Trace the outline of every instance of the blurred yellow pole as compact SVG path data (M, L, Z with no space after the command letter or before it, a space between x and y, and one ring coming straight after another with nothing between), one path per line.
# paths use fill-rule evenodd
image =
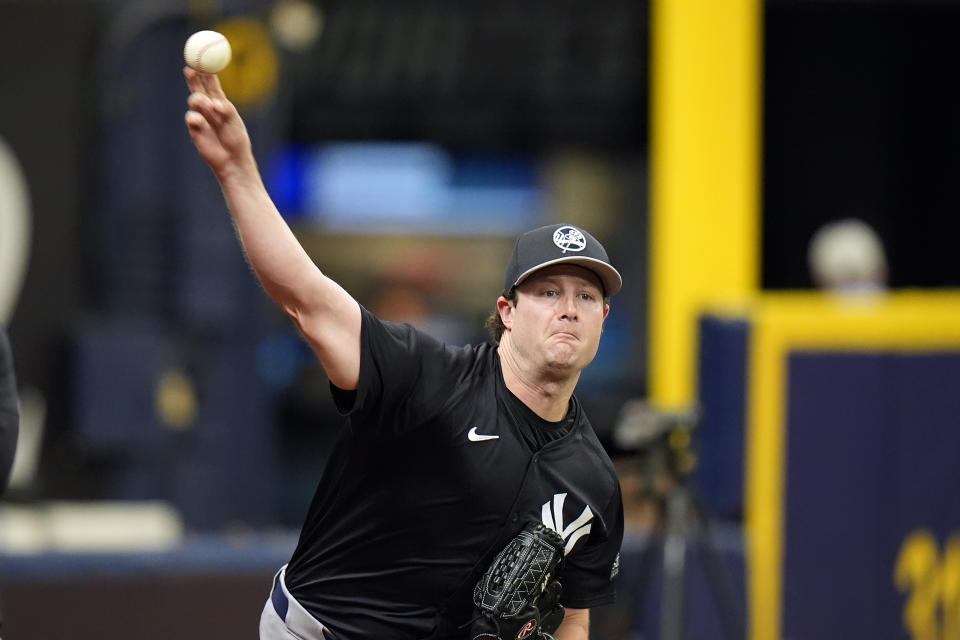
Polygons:
M649 363L651 403L666 410L689 406L695 399L695 335L697 316L706 299L745 299L758 289L759 238L760 58L762 31L760 0L652 0L651 5L651 147Z

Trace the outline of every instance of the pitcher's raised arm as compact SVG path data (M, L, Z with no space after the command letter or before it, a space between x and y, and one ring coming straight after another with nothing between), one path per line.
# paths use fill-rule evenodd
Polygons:
M240 114L224 93L216 75L200 73L186 66L184 73L190 92L185 122L199 154L208 163L220 185L247 258L267 293L295 322L318 356L331 382L342 389L355 389L359 377L361 313L358 303L338 284L326 276L309 257L277 209L265 187L253 154L250 138Z

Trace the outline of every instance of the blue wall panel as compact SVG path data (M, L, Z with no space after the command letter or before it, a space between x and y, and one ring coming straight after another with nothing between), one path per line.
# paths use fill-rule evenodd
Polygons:
M955 389L960 373L960 355L954 354L796 353L790 356L787 409L788 442L786 477L783 636L793 638L909 638L901 620L908 595L899 591L894 581L894 567L904 538L918 529L930 530L942 543L951 532L960 530L960 445L960 399Z
M699 432L699 463L696 473L696 482L705 507L711 515L727 518L740 518L743 506L743 476L747 381L747 350L750 326L746 320L705 316L700 320L699 333L698 398L702 419Z
M788 431L784 605L784 636L803 638L886 637L881 629L897 627L896 620L862 616L877 609L877 589L890 584L881 565L876 533L886 527L888 496L878 490L887 466L883 450L894 420L889 404L895 400L887 387L890 381L891 357L879 355L793 354L789 361Z
M943 533L960 529L960 354L930 354L923 356L904 357L898 370L899 402L897 406L899 425L895 474L898 479L897 492L894 496L899 524L911 530L922 527Z

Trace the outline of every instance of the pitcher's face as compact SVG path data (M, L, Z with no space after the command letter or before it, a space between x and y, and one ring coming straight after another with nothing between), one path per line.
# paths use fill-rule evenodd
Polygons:
M559 264L539 270L518 286L516 299L512 304L501 298L501 313L505 326L511 331L510 340L517 354L536 369L562 374L578 373L591 362L597 351L604 321L609 311L609 306L604 303L602 286L598 277L589 269L569 264Z

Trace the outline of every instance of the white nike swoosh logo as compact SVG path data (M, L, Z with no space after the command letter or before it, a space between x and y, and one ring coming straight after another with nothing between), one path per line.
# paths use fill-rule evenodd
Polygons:
M475 426L469 430L468 435L468 439L471 441L476 442L499 439L500 435L486 435L477 433L477 427Z

